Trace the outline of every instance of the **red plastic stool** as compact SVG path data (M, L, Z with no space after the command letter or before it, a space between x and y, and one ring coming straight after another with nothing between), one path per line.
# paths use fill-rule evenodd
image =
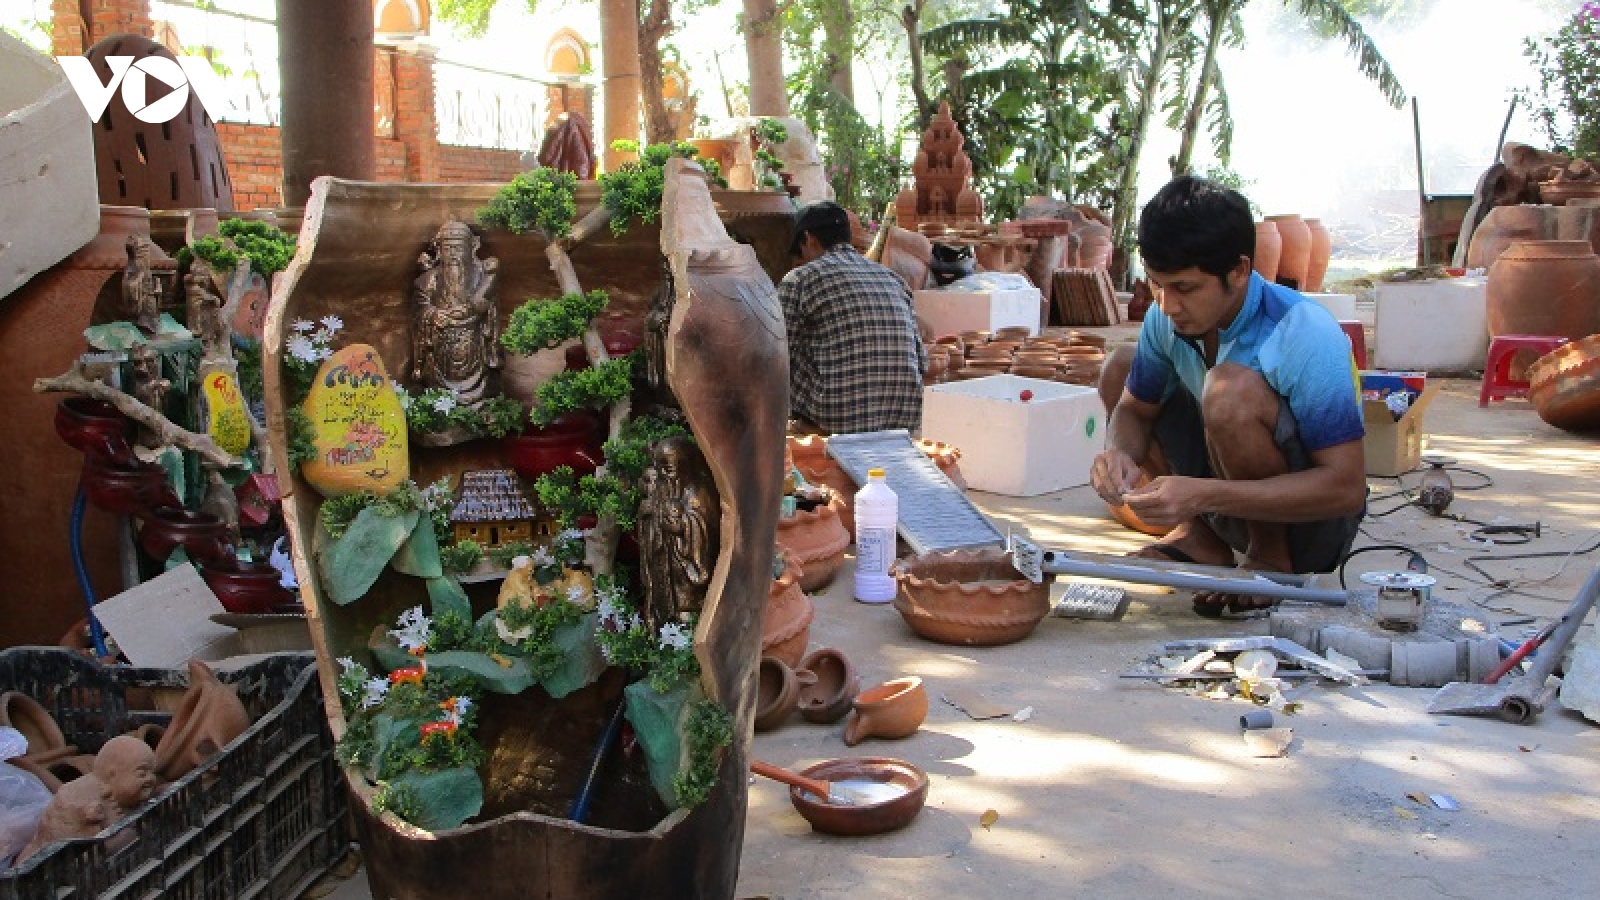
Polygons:
M1357 368L1363 370L1367 369L1367 357L1365 343L1365 329L1363 324L1358 321L1339 320L1339 325L1349 339Z
M1570 338L1559 336L1529 335L1517 335L1493 336L1488 352L1479 401L1479 407L1486 407L1493 400L1525 397L1529 386L1527 381L1511 381L1510 370L1515 353L1522 350L1532 350L1540 356L1550 353L1569 342Z

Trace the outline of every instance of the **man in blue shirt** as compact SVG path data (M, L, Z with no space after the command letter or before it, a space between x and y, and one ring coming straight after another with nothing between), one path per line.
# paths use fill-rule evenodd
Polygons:
M1169 183L1144 207L1137 236L1156 303L1145 317L1131 367L1108 366L1104 378L1126 379L1111 415L1106 450L1095 459L1090 482L1107 503L1127 506L1149 525L1173 528L1161 542L1145 547L1135 555L1210 565L1242 565L1247 568L1291 572L1331 571L1347 555L1365 508L1366 490L1358 377L1346 337L1328 311L1294 290L1266 282L1252 271L1255 231L1248 203L1242 195L1203 179L1184 176ZM1209 616L1271 604L1265 599L1201 593L1195 596L1195 612Z

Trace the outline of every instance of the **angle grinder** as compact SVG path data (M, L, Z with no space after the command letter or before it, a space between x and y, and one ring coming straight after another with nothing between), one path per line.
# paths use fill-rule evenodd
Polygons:
M1421 507L1434 516L1442 516L1453 501L1455 494L1455 487L1449 475L1446 467L1455 464L1456 459L1435 455L1428 455L1421 458L1428 467L1424 473L1418 490L1417 505Z

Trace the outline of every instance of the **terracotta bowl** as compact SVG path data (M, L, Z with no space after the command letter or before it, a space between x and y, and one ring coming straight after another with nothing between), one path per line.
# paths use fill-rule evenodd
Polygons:
M1530 367L1528 397L1541 419L1553 426L1575 432L1600 431L1600 335L1593 335L1566 345L1541 358Z
M779 728L795 710L801 688L796 672L785 661L771 656L762 656L758 669L758 696L754 719L754 730L759 733Z
M856 484L826 452L826 437L813 435L801 437L792 436L788 438L788 446L797 467L808 482L825 486L833 490L840 505L835 508L847 533L854 535L853 503Z
M927 554L898 562L893 570L899 586L893 603L914 632L926 639L941 643L974 646L992 646L1016 642L1028 636L1049 611L1049 583L1034 584L1017 573L1005 552L993 549Z
M898 739L911 736L919 729L928 712L928 699L921 677L909 676L892 680L861 692L852 703L854 711L847 724L842 738L848 746L854 746L866 738Z
M819 800L798 787L790 787L791 803L816 831L843 836L861 836L883 833L903 827L911 822L924 806L930 782L928 776L919 768L907 762L890 758L866 757L854 759L839 759L822 762L807 768L800 774L830 781L870 780L905 788L905 794L881 802L854 806L833 805Z
M848 713L859 691L859 678L848 658L841 652L832 648L819 648L806 656L801 663L801 670L811 674L811 681L798 687L798 704L801 715L806 721L818 724L832 724Z
M798 562L803 573L800 586L805 593L813 593L824 588L832 582L843 562L845 551L851 541L851 534L843 525L840 511L843 505L839 490L834 490L827 505L820 505L812 511L797 511L794 516L777 520L777 543L790 551Z

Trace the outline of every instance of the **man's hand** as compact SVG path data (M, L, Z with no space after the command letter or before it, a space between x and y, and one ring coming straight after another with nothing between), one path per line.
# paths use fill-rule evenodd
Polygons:
M1122 498L1133 512L1145 523L1155 527L1176 526L1206 512L1203 501L1206 479L1175 476L1162 476L1154 479L1143 488L1126 492Z
M1112 448L1103 452L1096 457L1091 470L1091 484L1102 499L1114 506L1124 503L1124 495L1136 485L1143 472L1129 455L1118 449Z

